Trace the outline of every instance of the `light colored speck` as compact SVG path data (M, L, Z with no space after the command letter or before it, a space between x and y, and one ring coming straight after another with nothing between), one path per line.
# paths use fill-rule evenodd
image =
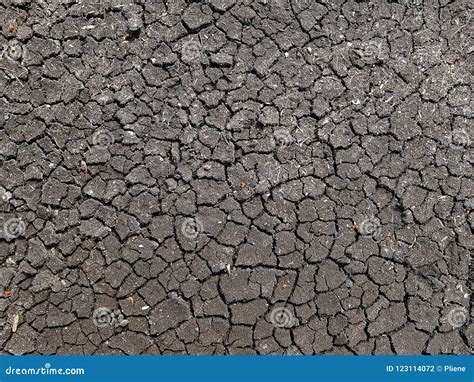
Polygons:
M18 314L15 314L13 318L12 325L12 332L14 332L15 333L17 329L20 317Z

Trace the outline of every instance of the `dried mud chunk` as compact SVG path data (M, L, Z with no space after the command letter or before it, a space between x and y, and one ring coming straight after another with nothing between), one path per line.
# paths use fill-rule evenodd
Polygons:
M155 306L149 315L150 331L152 335L163 333L170 329L175 328L181 323L191 318L191 312L188 303L179 298L170 298Z

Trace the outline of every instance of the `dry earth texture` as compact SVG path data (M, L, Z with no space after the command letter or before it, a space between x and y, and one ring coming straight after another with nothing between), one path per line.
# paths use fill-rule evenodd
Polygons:
M473 5L472 1L238 0L1 0L0 13L0 352L13 354L470 354L474 343L472 316L473 184Z

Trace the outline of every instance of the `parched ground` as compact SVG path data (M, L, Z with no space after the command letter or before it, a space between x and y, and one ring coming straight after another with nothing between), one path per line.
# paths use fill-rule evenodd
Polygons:
M470 268L474 240L473 127L473 5L471 1L209 0L1 0L0 13L0 352L14 354L469 354L474 344Z

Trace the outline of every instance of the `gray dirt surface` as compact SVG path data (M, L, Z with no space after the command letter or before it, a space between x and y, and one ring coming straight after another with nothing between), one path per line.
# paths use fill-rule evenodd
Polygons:
M474 344L471 255L474 247L473 121L473 3L469 1L241 0L2 0L0 4L0 353L17 354L470 354Z

